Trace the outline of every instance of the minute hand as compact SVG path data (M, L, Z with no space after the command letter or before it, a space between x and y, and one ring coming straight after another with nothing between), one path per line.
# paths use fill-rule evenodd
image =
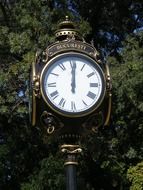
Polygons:
M71 64L72 69L71 71L72 77L71 84L72 90L71 88L72 93L75 93L76 84L75 75L76 67L76 63L74 62L72 63Z

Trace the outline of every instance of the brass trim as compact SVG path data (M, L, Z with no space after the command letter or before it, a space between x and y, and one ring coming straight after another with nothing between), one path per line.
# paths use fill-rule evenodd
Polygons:
M57 37L66 35L71 36L78 36L79 35L78 31L77 31L74 29L68 29L64 28L66 29L60 29L56 31L55 36Z
M69 40L64 41L60 42L56 42L46 48L45 54L46 54L48 58L51 57L56 56L58 54L71 51L72 52L77 52L85 54L91 57L96 60L98 64L102 64L101 63L97 57L99 54L99 53L92 45L85 42L74 40L69 39ZM47 59L45 60L43 61L45 62L49 60Z
M33 87L32 88L32 126L35 126L36 122L36 99ZM35 62L33 62L32 65L32 79L31 80L33 81L31 81L33 84L34 77L36 74Z
M111 91L112 87L110 73L108 64L105 65L106 70L107 86L108 100L108 109L105 122L104 125L104 126L108 126L109 124L109 122L111 114L112 100L112 95Z
M35 75L34 77L33 75L33 85L34 95L39 98L40 98L40 79L39 75Z
M64 164L65 166L72 165L78 165L77 159L78 153L79 155L82 151L82 150L79 145L74 144L70 145L72 144L65 144L61 145L61 152L65 154L66 156L67 154L67 158Z
M47 63L44 67L41 73L40 82L40 88L41 94L43 98L46 103L52 110L60 115L67 117L74 118L82 117L88 115L93 112L99 108L103 101L105 97L106 91L106 83L105 74L102 69L99 65L96 60L93 59L85 54L80 53L76 52L65 52L67 53L63 53L58 55L54 57L48 62ZM47 99L44 94L44 89L42 87L43 76L45 71L50 64L56 59L62 56L67 55L69 55L72 54L79 56L85 57L85 58L90 60L92 63L96 64L100 71L101 71L103 78L103 84L105 85L103 90L101 99L99 100L98 105L94 105L87 110L88 111L82 112L77 113L75 112L71 113L67 112L66 114L66 112L59 109L57 107L57 110L55 105L55 107L48 102Z
M69 150L67 149L68 147L67 148L63 148L60 150L64 153L69 152L67 153L74 154L81 153L82 151L82 149L81 148L77 148L73 150Z
M51 126L47 128L47 132L49 135L53 133L55 131L55 127L53 126Z
M106 63L105 65L106 69L106 73L107 77L111 78L110 77L110 73L108 64Z
M65 144L61 145L61 148L78 148L80 146L78 145L74 145L68 144Z
M111 114L112 100L112 94L110 92L108 102L108 109L106 119L104 125L105 126L109 125L109 122Z
M66 153L73 154L77 154L82 152L82 150L79 145L73 145L65 144L61 146L61 152Z
M68 161L64 163L64 166L71 165L78 165L78 162L73 162L75 161L71 162L73 161Z
M65 20L60 23L59 22L58 29L55 33L55 35L57 38L63 36L69 36L78 37L80 38L81 36L79 32L76 28L74 22L70 21L68 16L66 16Z
M111 91L112 88L111 81L110 73L108 64L105 64L105 66L106 72L105 70L107 84L107 90L110 91Z

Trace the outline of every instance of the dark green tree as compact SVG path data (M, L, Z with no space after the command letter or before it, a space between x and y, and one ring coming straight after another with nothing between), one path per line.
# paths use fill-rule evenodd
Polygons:
M110 65L112 77L113 93L112 120L110 128L99 129L98 133L89 136L89 138L84 139L83 142L85 148L81 166L81 175L85 180L88 185L88 189L104 189L117 190L121 189L126 190L132 189L141 190L142 188L142 179L143 141L142 143L143 135L143 91L142 89L143 81L143 32L128 36L123 44L124 48L119 55L122 57L122 62L120 62L114 57L108 57L108 61Z
M118 58L120 58L119 51L121 47L122 49L122 45L121 41L125 39L127 34L133 33L135 30L139 30L140 27L142 27L143 13L142 11L143 7L143 2L140 0L122 0L124 1L116 0L96 0L98 1L90 0L84 0L86 1L78 0L73 0L75 1L70 1L72 2L74 7L81 16L90 23L92 30L87 37L88 42L89 41L93 40L94 44L103 54L103 56L106 55L111 54L117 57Z
M142 99L143 71L142 61L143 53L142 49L143 43L143 37L142 33L126 36L142 25L142 2L138 0L134 1L127 0L122 2L118 1L91 1L41 0L32 0L28 1L24 0L18 0L8 1L2 0L0 3L0 19L1 23L0 30L0 189L5 190L26 190L63 189L63 162L59 159L57 143L45 138L42 134L40 128L31 128L28 119L28 100L27 91L30 66L34 59L36 50L45 48L54 41L53 35L58 22L67 15L79 23L80 30L85 37L88 32L87 41L93 40L95 45L101 52L110 53L109 62L112 69L113 91L113 114L110 128L106 129L100 129L97 134L93 134L83 143L85 148L79 172L82 179L82 186L87 189L122 189L126 190L137 186L139 190L140 184L136 180L141 171L138 167L143 159L142 145L143 133L143 103ZM122 39L126 39L123 44Z

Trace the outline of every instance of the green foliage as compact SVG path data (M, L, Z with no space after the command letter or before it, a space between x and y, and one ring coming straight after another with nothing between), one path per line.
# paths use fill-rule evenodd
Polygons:
M96 47L106 48L107 52L112 52L109 61L112 75L113 89L113 102L111 127L107 129L99 129L98 134L92 134L89 138L83 139L84 154L80 160L79 174L82 178L82 189L107 189L114 190L125 189L140 190L142 174L143 146L143 87L143 32L125 37L137 27L140 22L142 4L138 1L133 1L131 5L129 1L120 2L110 0L108 4L103 1L68 1L64 0L60 1L18 0L20 1L4 1L0 2L0 18L2 22L0 29L0 189L5 190L25 190L64 189L64 181L63 161L58 158L63 156L57 154L58 149L56 144L47 139L45 140L39 128L31 128L28 123L28 112L27 81L29 77L29 68L34 59L37 49L45 49L54 39L54 32L59 21L63 20L65 15L69 15L73 20L78 21L77 25L84 36L88 35L87 39L96 42ZM137 23L134 18L134 14L139 15ZM123 47L121 51L117 51L119 47ZM121 39L126 39L121 45ZM106 34L110 31L110 35ZM114 52L118 53L118 57Z
M40 168L36 171L34 173L31 177L30 175L30 181L31 182L22 184L22 186L21 190L41 190L48 189L52 188L52 190L58 190L56 189L63 190L64 188L64 180L65 180L63 176L63 161L61 160L59 160L58 156L55 157L51 155L49 155L49 157L42 160L40 164Z
M127 176L129 180L131 183L130 190L143 190L143 162L138 163L136 166L134 166L130 167L128 170Z
M83 18L89 22L92 29L90 34L87 39L90 41L93 40L95 44L96 47L104 48L104 53L111 52L114 56L118 57L119 55L118 48L122 46L121 41L125 40L126 36L126 34L130 34L131 33L136 29L140 28L142 25L142 11L143 5L141 1L139 0L128 1L130 0L123 1L109 0L108 1L102 0L98 1L90 0L75 0L71 2L73 2L74 6L78 12L82 17Z
M143 101L142 99L143 95L142 84L143 86L143 61L142 57L143 51L143 43L142 45L143 34L142 32L128 37L124 43L125 48L123 50L121 54L123 60L119 63L114 57L108 58L111 65L112 71L113 95L113 112L114 110L113 119L113 126L115 127L117 134L117 138L119 139L118 148L118 152L119 150L121 155L122 161L124 158L124 163L126 164L126 168L130 167L130 164L136 164L142 160L143 150L142 151L143 144L141 139L143 138L143 111L142 107ZM136 189L134 185L131 189ZM131 171L133 170L128 170Z
M28 1L24 0L18 1L0 2L0 19L1 23L0 32L0 61L1 59L0 68L0 189L6 190L31 189L63 189L63 172L62 168L63 164L58 158L51 155L49 157L49 150L48 145L45 145L45 140L41 133L40 129L33 129L29 126L28 111L27 81L29 78L29 69L32 63L35 59L35 54L37 50L46 48L50 43L54 41L54 31L56 30L57 24L60 20L65 18L65 15L69 15L76 21L77 17L73 15L73 11L68 9L68 5L67 1L47 1L32 0ZM82 20L80 24L80 29L84 28L85 35L89 31L87 22ZM56 145L50 146L50 139L48 142L49 146L53 147L51 151L57 151Z
M9 41L11 49L10 50L11 53L20 54L22 54L26 51L30 50L32 47L32 43L31 45L29 34L25 33L27 32L23 32L19 34L15 33L10 33L8 37L9 37Z

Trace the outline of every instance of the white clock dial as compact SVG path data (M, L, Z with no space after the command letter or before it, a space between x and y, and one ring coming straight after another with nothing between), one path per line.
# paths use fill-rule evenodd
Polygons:
M85 56L80 56L82 55L74 53L72 54L64 54L51 61L45 68L43 75L42 85L43 93L45 98L48 103L59 111L61 111L67 114L84 114L93 107L98 106L102 99L104 95L105 84L104 80L104 76L101 69L93 60Z

